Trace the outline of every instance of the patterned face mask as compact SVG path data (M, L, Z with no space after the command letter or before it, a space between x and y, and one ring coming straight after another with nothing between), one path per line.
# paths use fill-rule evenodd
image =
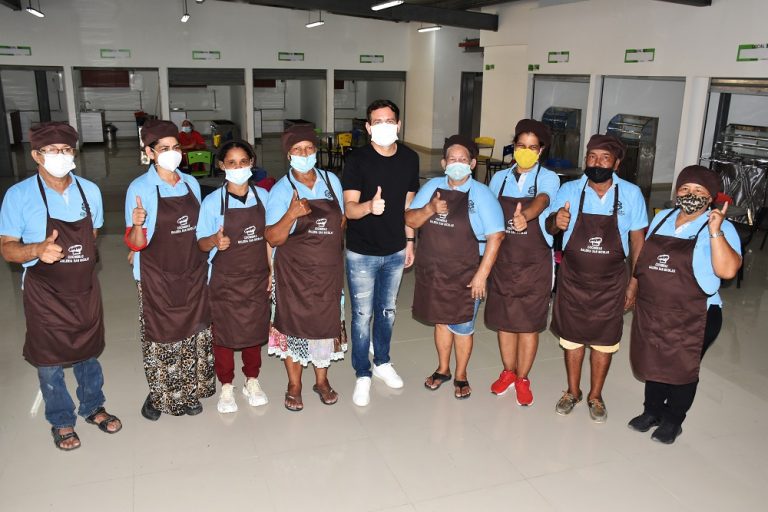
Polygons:
M709 198L706 196L701 196L690 193L685 195L676 197L676 206L680 208L685 214L690 215L706 207L709 203Z

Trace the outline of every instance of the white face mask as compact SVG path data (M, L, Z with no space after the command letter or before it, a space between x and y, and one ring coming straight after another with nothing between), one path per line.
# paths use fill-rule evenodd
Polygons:
M371 126L371 138L374 143L380 146L385 147L390 146L398 140L398 124L381 123Z
M232 169L225 169L225 179L230 182L236 185L241 185L247 182L252 175L251 167L242 167L244 168Z
M48 173L57 178L61 178L67 175L71 170L75 168L74 155L59 154L51 155L46 154L44 157L44 164L43 166Z
M182 160L182 156L181 152L173 150L169 150L162 153L156 154L155 160L158 165L166 170L175 171L178 167Z
M303 174L308 172L314 168L316 164L316 153L313 153L307 156L290 155L290 164L292 168L298 172Z
M471 167L469 164L458 162L454 162L446 166L445 173L449 178L455 181L458 181L470 175L471 173Z

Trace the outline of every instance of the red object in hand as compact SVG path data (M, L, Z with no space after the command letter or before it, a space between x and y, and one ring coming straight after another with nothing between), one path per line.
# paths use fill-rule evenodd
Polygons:
M718 192L718 193L714 201L713 200L714 204L719 205L723 204L727 202L731 204L734 202L732 197L722 192Z

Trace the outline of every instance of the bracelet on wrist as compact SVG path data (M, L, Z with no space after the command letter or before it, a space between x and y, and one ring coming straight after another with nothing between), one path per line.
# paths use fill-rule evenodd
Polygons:
M415 242L415 238L413 237L406 237L406 241L409 242Z
M715 233L710 233L710 238L712 239L722 237L724 236L724 232L722 230Z

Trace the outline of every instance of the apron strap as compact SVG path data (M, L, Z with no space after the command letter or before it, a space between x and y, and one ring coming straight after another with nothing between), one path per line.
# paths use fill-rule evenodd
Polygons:
M660 228L670 217L673 214L678 210L678 207L675 207L659 222L651 232L649 236L655 235Z
M78 181L74 175L71 176L76 185L81 196L81 198L85 207L87 216L91 218L91 210L85 194L81 186ZM49 210L49 207L42 181L38 173L37 178L38 186L46 209L46 213L47 219L51 218Z

